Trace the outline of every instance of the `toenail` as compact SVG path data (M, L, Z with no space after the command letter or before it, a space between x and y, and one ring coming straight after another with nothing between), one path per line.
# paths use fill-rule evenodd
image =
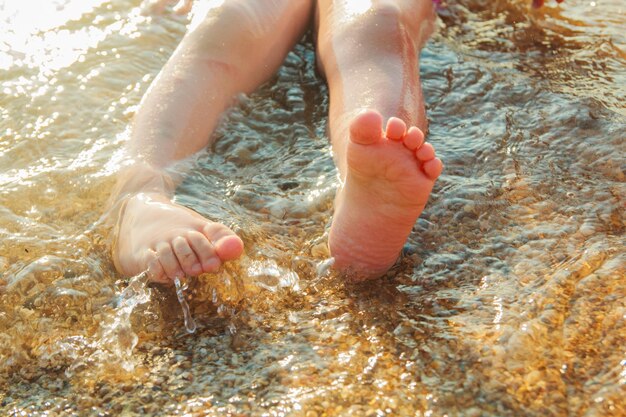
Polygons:
M207 271L214 271L218 269L221 263L220 259L213 258L203 263L204 270Z

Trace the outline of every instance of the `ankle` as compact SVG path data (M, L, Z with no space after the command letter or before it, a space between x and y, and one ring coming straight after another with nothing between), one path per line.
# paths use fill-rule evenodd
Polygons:
M110 201L111 205L116 204L122 201L139 194L152 195L158 195L167 198L171 198L176 188L176 183L170 174L163 169L156 168L146 163L136 163L121 170L118 175L118 180L111 195Z

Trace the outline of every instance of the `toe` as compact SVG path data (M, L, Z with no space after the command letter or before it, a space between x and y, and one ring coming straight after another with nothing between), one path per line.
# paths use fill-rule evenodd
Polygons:
M435 153L434 148L430 143L426 142L421 147L417 149L416 154L417 159L423 162L433 159L435 157Z
M232 260L238 258L243 252L243 241L239 237L235 235L230 235L232 236L227 236L215 242L216 251L222 260Z
M382 136L382 129L383 121L382 116L378 112L371 110L367 110L357 115L352 121L350 125L350 138L352 142L365 145L372 144L380 140Z
M196 276L202 272L202 268L196 255L185 238L179 236L172 241L172 247L179 263L183 270L187 275Z
M433 158L423 163L423 169L426 174L430 179L435 180L442 173L443 167L442 161L438 158Z
M203 262L203 268L204 272L211 273L218 272L222 264L220 258L216 255L210 258Z
M401 140L404 136L406 132L406 126L405 122L400 119L395 117L391 117L388 121L386 129L386 138L393 140Z
M147 268L148 277L150 281L158 283L165 283L169 282L166 275L164 270L160 262L156 253L151 250L146 250L143 261Z
M222 264L217 255L214 247L206 236L199 232L194 231L187 234L188 240L197 256L200 262L203 272L216 272Z
M208 239L212 242L216 252L220 259L224 261L235 259L241 255L243 251L243 241L228 228L218 223L210 223L202 230Z
M176 257L172 248L169 243L162 242L157 245L156 250L157 255L160 262L168 278L172 279L184 276L183 272Z
M413 127L409 128L406 134L403 139L403 143L407 148L411 150L415 150L421 147L424 141L424 135L422 131L417 127L413 126Z

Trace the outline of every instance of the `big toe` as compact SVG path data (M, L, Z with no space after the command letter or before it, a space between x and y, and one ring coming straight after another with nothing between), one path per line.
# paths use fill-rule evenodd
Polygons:
M352 121L350 125L350 138L352 142L365 145L374 143L380 140L383 134L383 118L379 112L372 110L366 110L357 115Z
M243 252L243 241L227 227L216 223L205 226L204 233L212 243L219 258L223 261L233 260L239 257Z
M225 261L235 259L239 257L243 252L243 242L238 236L234 235L229 235L231 236L226 236L214 243L216 251L218 255L221 259Z

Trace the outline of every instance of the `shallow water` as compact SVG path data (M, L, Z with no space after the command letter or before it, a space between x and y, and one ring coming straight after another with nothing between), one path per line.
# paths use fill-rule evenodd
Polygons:
M326 270L325 236L337 182L326 135L327 90L314 68L314 50L307 38L295 48L275 78L232 110L216 133L217 143L194 160L194 172L179 189L175 199L234 227L246 241L246 257L217 274L190 281L185 292L197 331L188 335L174 288L147 288L140 278L130 281L115 274L107 251L109 227L100 221L117 170L128 126L139 100L184 33L187 19L171 16L148 18L139 13L139 1L75 0L0 2L0 272L0 415L179 415L428 416L626 416L626 293L624 239L626 97L625 10L621 0L586 2L576 0L530 12L525 3L460 0L439 11L441 27L422 53L422 75L430 122L430 138L447 166L423 215L417 222L400 263L383 280L361 285L345 284Z

